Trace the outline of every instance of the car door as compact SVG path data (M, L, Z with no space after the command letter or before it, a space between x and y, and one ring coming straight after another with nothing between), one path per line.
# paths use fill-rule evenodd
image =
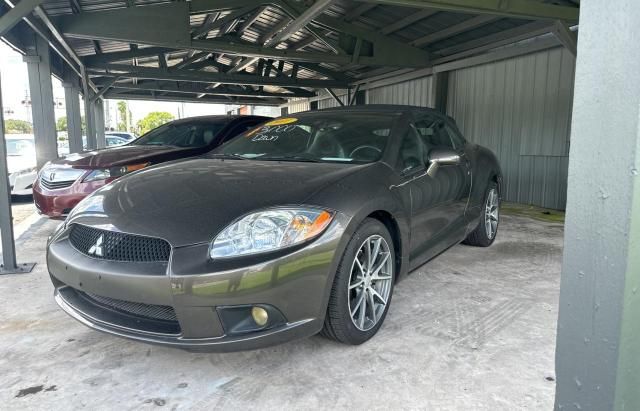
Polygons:
M411 227L409 250L412 268L413 268L428 245L429 240L433 238L437 232L437 219L433 219L434 215L429 212L432 206L428 193L433 190L434 181L428 176L425 160L424 145L415 127L411 123L401 141L396 164L396 169L401 178L400 183L393 186L403 203L409 211L411 223Z
M441 165L431 174L416 180L412 187L412 249L415 256L419 261L430 258L455 242L460 241L466 227L465 211L471 186L471 169L463 145L457 146L448 129L446 119L434 113L429 113L417 118L411 126L419 137L424 164L429 164L431 154L438 150L448 150L456 153L461 158L458 164Z

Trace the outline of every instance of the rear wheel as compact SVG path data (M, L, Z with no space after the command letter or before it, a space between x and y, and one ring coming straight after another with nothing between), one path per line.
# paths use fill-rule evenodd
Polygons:
M347 344L358 345L373 337L381 326L386 316L391 300L395 278L395 252L390 234L384 224L374 219L366 219L356 231L348 244L335 276L322 334L328 337Z
M499 198L498 187L495 182L490 182L485 193L485 199L481 217L477 227L470 233L464 241L464 244L475 246L486 247L490 246L492 244L496 237L499 224Z

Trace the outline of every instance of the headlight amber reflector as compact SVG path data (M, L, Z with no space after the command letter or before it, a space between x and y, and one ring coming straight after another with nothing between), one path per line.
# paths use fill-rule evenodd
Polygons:
M321 234L327 227L333 219L334 213L326 210L311 208L275 208L253 213L241 218L224 229L211 243L209 253L211 258L222 258L253 254L277 250L305 242Z

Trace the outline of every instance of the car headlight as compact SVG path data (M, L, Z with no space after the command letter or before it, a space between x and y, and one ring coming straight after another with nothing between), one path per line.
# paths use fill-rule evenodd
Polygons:
M137 164L124 166L120 167L116 167L105 169L96 169L91 171L83 180L83 182L87 182L103 180L111 178L115 178L120 177L131 172L139 170L149 165L149 163L143 163Z
M293 208L275 208L253 213L241 218L224 229L212 242L209 249L209 254L212 259L231 257L267 252L285 248L311 240L323 232L333 219L334 213L330 211L321 209L291 207Z

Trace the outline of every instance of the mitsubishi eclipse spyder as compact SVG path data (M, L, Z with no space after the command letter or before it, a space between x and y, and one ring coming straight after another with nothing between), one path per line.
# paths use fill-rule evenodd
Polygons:
M92 329L131 339L194 350L229 351L259 348L317 334L348 344L362 344L379 331L390 308L395 284L399 279L458 242L487 248L495 240L498 229L502 174L497 159L490 150L466 141L451 118L431 109L417 107L365 105L301 113L278 118L251 129L201 157L155 165L127 174L94 192L77 205L49 239L47 259L57 303L69 315Z

